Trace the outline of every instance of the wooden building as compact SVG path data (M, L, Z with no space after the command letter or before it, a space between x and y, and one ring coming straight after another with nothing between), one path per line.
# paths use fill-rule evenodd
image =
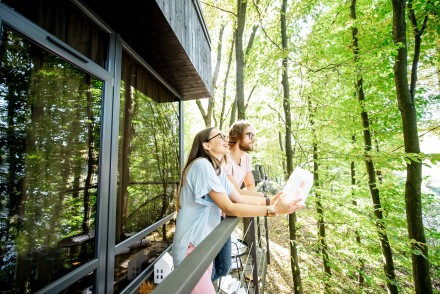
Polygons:
M1 0L0 5L1 40L0 49L0 282L5 293L133 293L144 279L155 260L169 248L168 226L172 223L173 197L179 178L179 172L183 159L183 100L211 97L211 52L209 36L198 0L157 0L113 2L98 0ZM127 268L132 256L145 256L137 277L127 278Z

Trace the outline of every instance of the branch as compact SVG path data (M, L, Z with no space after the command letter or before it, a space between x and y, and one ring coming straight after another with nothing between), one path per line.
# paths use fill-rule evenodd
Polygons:
M219 43L217 49L217 56L215 68L213 76L212 81L213 90L215 91L221 62L222 54L222 40L224 32L225 26L225 24L222 24L220 28L219 37Z
M427 26L428 16L428 14L425 10L425 16L422 23L422 27L419 29L413 5L413 0L409 0L408 2L409 18L414 31L415 35L420 36L422 35ZM431 1L429 1L425 4L430 4Z
M435 127L434 127L431 129L430 129L424 133L418 136L418 138L420 138L428 133L429 133L437 129L438 128L440 128L440 125L439 125ZM403 145L399 147L398 147L395 149L390 152L392 152L396 151L401 148L405 146Z
M266 37L274 46L280 50L282 50L278 44L270 38L263 26L262 21L261 13L258 8L258 7L254 0L253 2L255 7L258 14L260 25Z
M231 14L235 17L237 16L234 12L230 11L227 10L213 5L205 2L204 1L200 1L200 3L201 3L208 6L221 11Z
M267 104L268 107L274 111L278 115L280 120L281 120L283 124L287 124L286 123L284 119L276 109L271 106L272 105Z
M250 99L253 93L257 86L258 80L254 86L253 86L251 91L249 95L248 94L248 98L245 105L245 109L247 109Z
M198 99L197 98L196 103L201 113L203 118L207 117L206 116L206 113L201 102L200 103L200 99Z
M249 39L246 50L245 51L245 58L246 59L253 44L253 42L255 38L256 33L258 29L258 26L256 25L254 25L252 29L252 32ZM245 60L245 64L246 64L246 60Z

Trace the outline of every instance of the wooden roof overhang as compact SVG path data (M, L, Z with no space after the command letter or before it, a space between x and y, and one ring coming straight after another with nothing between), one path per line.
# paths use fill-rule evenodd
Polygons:
M117 33L121 36L124 41L157 72L160 76L187 100L211 97L212 86L211 61L211 52L209 35L201 13L198 0L127 0L111 5L109 1L99 0L82 0L90 8Z

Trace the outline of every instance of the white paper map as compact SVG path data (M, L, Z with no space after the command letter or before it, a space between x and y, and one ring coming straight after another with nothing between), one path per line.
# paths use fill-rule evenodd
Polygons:
M290 176L283 190L286 195L285 197L286 201L290 202L297 199L302 199L298 204L305 204L308 195L313 184L313 174L297 166Z

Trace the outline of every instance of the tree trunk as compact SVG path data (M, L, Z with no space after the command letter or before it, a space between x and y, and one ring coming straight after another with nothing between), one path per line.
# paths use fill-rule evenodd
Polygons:
M330 293L330 286L328 283L328 278L332 275L331 271L331 267L329 266L329 262L328 247L326 241L326 229L325 224L324 213L321 198L321 194L318 192L315 193L316 199L316 207L318 218L318 226L319 244L319 248L322 254L324 271L326 278L324 279L325 293ZM318 159L319 161L317 141L315 132L313 115L314 111L309 98L309 103L310 119L312 128L313 138L313 156L314 168L313 172L315 191L319 191L320 182L319 181L319 168Z
M283 106L286 124L285 129L285 146L287 167L286 174L287 176L291 174L293 170L293 154L292 150L291 127L290 93L288 74L288 59L287 56L282 59L282 73L283 101ZM297 218L295 213L289 215L289 231L290 239L291 261L291 265L294 287L294 294L303 293L299 263L297 244L296 227ZM287 33L286 22L287 0L284 0L281 8L281 25L282 47L283 50L287 50Z
M358 204L355 198L355 193L356 181L355 162L352 161L350 166L351 174L351 178L352 194L353 200L352 202L355 208ZM363 273L365 269L365 262L362 258L358 258L359 265L358 272L358 282L360 291L364 286L364 282L365 284ZM356 243L360 249L362 245L361 241L361 238L358 230L356 228L355 233L355 237ZM353 134L352 139L353 137L353 142L355 141L355 137Z
M235 35L232 39L232 42L229 54L228 63L224 81L222 104L222 106L221 111L219 119L219 129L221 130L223 129L223 125L225 121L225 110L226 106L227 88L228 79L230 71L232 61L233 47L234 49L235 39ZM231 111L231 118L235 116L232 115L232 108Z
M247 1L237 0L237 22L235 47L236 63L236 104L237 108L238 120L246 118L245 114L244 91L244 64L243 37L245 25L247 4Z
M117 206L118 208L116 218L116 242L121 241L123 237L122 234L124 230L123 225L125 224L127 217L127 208L128 186L130 178L130 163L129 161L131 150L130 146L132 134L133 102L133 95L130 84L125 80L124 107L124 113L122 129L123 129L122 136L120 141L121 155L119 160L120 173L119 194L117 198Z
M204 120L205 126L207 128L212 126L213 113L214 103L214 98L216 91L216 86L220 67L222 55L222 46L223 42L222 42L225 26L223 23L220 28L219 36L219 40L217 50L217 54L216 65L214 71L212 82L212 87L213 91L212 95L213 97L209 99L208 100L207 110L205 111L201 102L200 99L196 99L196 103L199 109Z
M396 279L392 252L388 238L385 225L382 206L381 206L379 190L376 183L376 175L374 163L370 155L372 148L372 140L371 136L369 118L364 106L365 102L365 96L363 90L363 80L360 66L359 65L359 54L358 39L357 35L358 31L357 27L353 26L352 29L353 49L354 61L356 68L356 92L359 103L362 109L361 114L363 129L364 142L365 146L364 151L365 161L368 178L370 193L372 199L374 212L376 219L376 227L381 247L384 262L383 266L384 272L387 278L387 288L389 293L398 293L397 283ZM356 0L352 0L350 8L352 20L356 20Z
M428 252L422 219L421 194L422 168L422 163L409 158L410 162L407 166L407 176L405 188L405 194L406 214L408 230L408 234L412 248L412 262L415 293L432 293L432 288ZM408 84L407 67L407 53L405 7L406 1L392 0L393 12L393 34L394 42L398 48L397 54L394 65L394 74L397 100L402 119L405 153L420 154L420 149L418 135L416 110L414 104Z
M94 137L95 130L93 113L92 106L92 96L89 91L86 92L87 100L87 115L88 121L87 125L88 135L88 146L87 169L87 175L85 181L84 198L83 202L84 206L83 219L82 228L83 232L88 232L90 228L90 221L92 210L90 199L90 194L89 190L92 185L92 178L97 162L96 157ZM85 85L91 85L91 76L87 74Z

